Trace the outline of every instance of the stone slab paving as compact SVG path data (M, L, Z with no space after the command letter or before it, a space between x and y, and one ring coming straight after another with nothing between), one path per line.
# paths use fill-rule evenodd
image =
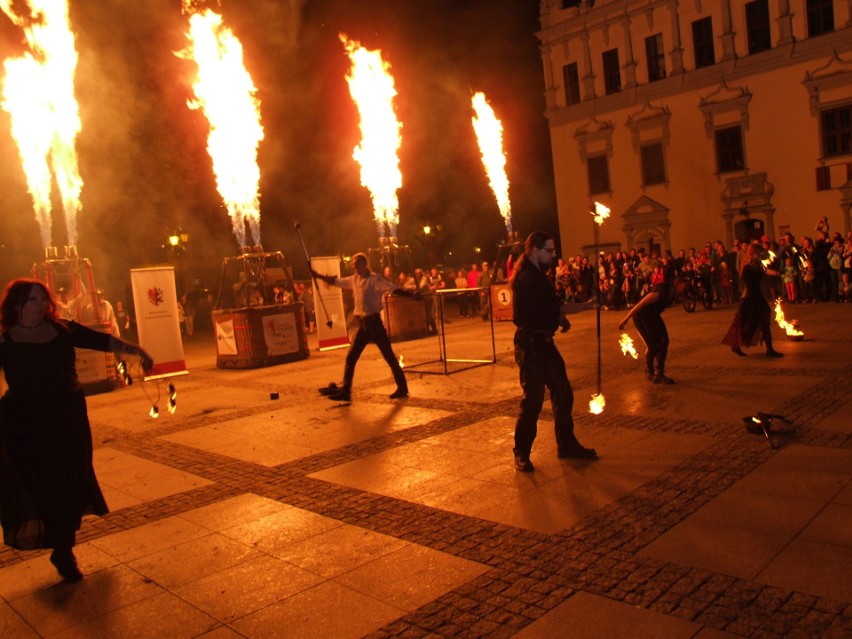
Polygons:
M734 312L731 307L688 315L676 307L665 313L672 341L668 372L679 384L665 388L646 383L638 361L622 357L616 343L619 313L602 313L604 415L590 416L585 405L597 386L594 312L572 316L573 331L557 338L575 388L577 434L600 451L597 463L557 461L549 412L545 409L534 449L535 475L516 475L511 466L511 434L518 401L517 371L511 359L511 324L495 325L497 363L444 376L408 368L412 397L403 403L386 399L393 386L378 352L369 347L358 367L353 405L339 405L317 397L315 388L339 378L344 351L314 352L308 360L262 370L218 370L211 336L200 336L186 345L191 374L178 379L178 412L152 420L140 385L88 398L96 445L95 464L113 512L84 522L77 553L86 577L79 585L60 584L44 553L0 550L0 635L14 637L134 636L453 637L852 637L852 420L848 416L852 370L852 306L814 305L788 308L807 333L805 342L778 341L787 357L771 361L754 349L738 359L718 344ZM742 418L759 410L783 415L790 421L772 449L763 437L745 433ZM447 325L447 340L462 353L479 353L485 325L476 318ZM394 345L408 364L434 359L437 345L435 337Z

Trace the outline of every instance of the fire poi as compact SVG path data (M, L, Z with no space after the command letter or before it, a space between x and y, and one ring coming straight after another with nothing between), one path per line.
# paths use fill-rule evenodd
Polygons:
M241 249L246 245L245 225L247 221L255 245L261 245L259 189L260 172L257 160L257 148L264 137L255 85L244 65L242 45L231 29L225 26L220 15L208 9L198 11L193 0L183 0L183 12L189 15L188 47L175 55L195 62L198 70L193 86L195 99L187 101L189 108L202 110L210 125L207 148L212 161L217 187L231 219L234 233Z
M591 212L594 218L595 258L594 262L595 266L597 295L596 315L597 325L597 393L592 395L589 405L589 411L593 414L602 414L605 404L605 399L602 392L601 367L601 316L600 318L601 302L599 256L599 229L607 218L610 216L610 209L601 203L594 201L594 208Z
M796 319L789 323L786 319L781 303L781 298L776 298L774 310L776 323L785 333L790 340L795 341L800 341L803 337L804 333L798 329Z
M484 166L501 215L504 219L507 230L511 235L512 229L511 205L509 197L509 182L505 171L506 157L503 147L503 129L501 121L497 119L483 92L476 92L472 97L472 105L475 112L472 122L476 135Z
M604 409L605 405L605 399L603 395L599 393L597 394L593 394L589 403L589 411L593 414L598 415L602 413Z
M351 63L351 70L346 76L351 96L358 109L360 117L361 142L354 148L353 157L361 166L361 184L370 191L379 236L397 237L396 229L399 221L397 191L402 185L402 176L399 166L398 151L401 144L401 125L396 116L394 108L394 98L397 94L389 64L383 60L380 50L369 50L340 33L340 40L344 44Z
M623 333L619 340L619 345L624 356L630 355L634 359L638 359L638 353L634 347L632 338L626 333Z
M74 35L70 29L67 0L28 0L24 1L0 0L0 7L13 23L23 29L29 50L22 57L6 59L4 63L3 97L2 108L10 114L12 133L18 147L45 250L52 244L51 189L54 178L61 198L67 231L67 244L75 247L77 243L76 217L81 208L80 195L83 183L79 173L75 141L81 130L79 108L74 93L74 78L78 59ZM27 13L17 13L25 8Z

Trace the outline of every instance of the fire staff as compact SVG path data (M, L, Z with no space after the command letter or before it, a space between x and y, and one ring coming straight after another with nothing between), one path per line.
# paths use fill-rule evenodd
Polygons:
M646 346L645 360L646 376L652 382L658 384L675 384L674 380L665 375L665 369L669 340L666 324L660 315L670 304L670 282L663 282L653 286L650 292L643 297L628 313L619 324L619 330L623 329L631 318Z
M520 379L522 394L519 416L516 423L513 449L515 468L523 472L532 472L534 468L530 458L531 448L537 433L537 422L543 403L545 387L549 388L554 417L558 457L562 459L570 458L591 459L597 457L596 450L582 446L575 436L572 414L573 404L573 393L566 371L564 361L554 343L553 335L560 326L566 331L570 326L552 284L544 272L552 261L555 251L554 240L548 234L538 231L527 237L524 253L515 265L510 282L513 294L514 322L517 327L514 339L516 361L520 368Z
M354 315L358 322L358 328L346 357L343 382L338 391L325 396L334 401L350 401L352 383L356 364L367 344L371 342L375 343L390 367L397 385L395 392L390 395L391 399L407 398L409 393L407 383L402 369L393 351L385 328L381 319L382 302L384 293L389 292L402 295L411 295L383 277L371 272L368 265L366 253L357 253L354 257L354 274L347 277L327 276L311 270L313 276L326 282L344 289L352 290L354 299Z

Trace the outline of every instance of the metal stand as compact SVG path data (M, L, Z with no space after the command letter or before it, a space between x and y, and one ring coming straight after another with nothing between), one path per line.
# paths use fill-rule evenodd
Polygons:
M461 371L489 364L496 364L496 345L495 341L493 313L489 314L489 320L492 350L491 359L480 359L452 358L448 357L444 315L444 298L448 295L454 294L487 291L487 288L464 288L462 289L442 289L434 292L438 302L440 325L438 335L439 357L438 359L411 365L406 365L406 370L437 364L442 365L442 371L419 370L420 374L440 374L449 375ZM465 366L455 367L451 371L448 367L452 364L466 364Z

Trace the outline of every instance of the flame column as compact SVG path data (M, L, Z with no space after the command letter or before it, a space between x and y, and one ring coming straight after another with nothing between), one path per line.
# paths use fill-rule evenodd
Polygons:
M398 151L401 145L400 130L402 126L395 114L393 100L397 94L389 64L383 60L380 50L368 50L341 33L340 40L344 45L351 62L351 70L346 76L352 98L357 106L360 115L361 143L354 148L353 157L361 166L361 184L370 191L376 221L380 238L384 235L391 243L391 238L396 236L396 228L399 221L397 191L402 185L402 176L399 166Z

